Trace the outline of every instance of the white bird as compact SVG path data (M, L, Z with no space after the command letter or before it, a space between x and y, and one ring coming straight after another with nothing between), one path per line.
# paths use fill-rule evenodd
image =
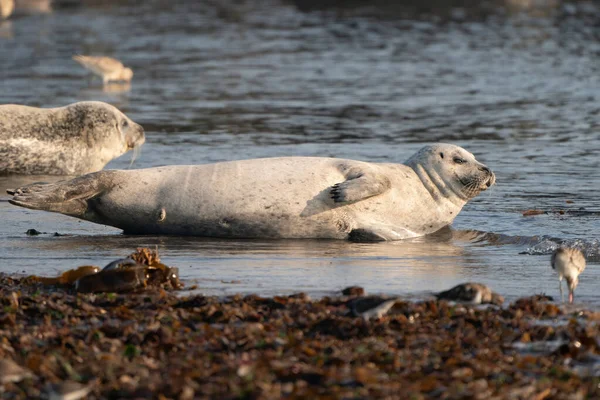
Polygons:
M133 71L129 68L125 67L119 60L113 58L107 57L86 56L82 55L74 55L73 59L89 70L103 78L103 83L106 84L110 82L130 82L133 76Z
M15 4L14 0L0 0L0 20L7 19L12 13L14 9L15 5Z
M569 302L573 304L574 291L578 284L578 277L584 270L586 266L586 262L584 254L579 250L575 248L560 247L551 255L551 266L559 275L559 286L561 297L561 301L564 301L562 287L562 279L565 278L569 291Z

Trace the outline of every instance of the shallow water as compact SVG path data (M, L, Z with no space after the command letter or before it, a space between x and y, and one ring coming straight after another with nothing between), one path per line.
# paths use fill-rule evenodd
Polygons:
M469 280L485 282L509 298L541 292L558 296L558 281L549 267L549 254L562 239L583 247L589 262L576 293L576 301L598 307L600 213L555 213L527 218L520 215L527 209L599 211L600 145L597 129L600 119L600 39L597 28L600 12L597 4L578 2L524 9L516 2L477 3L473 8L409 7L311 8L309 2L203 2L199 4L123 1L103 6L86 2L57 5L50 14L24 10L0 27L0 102L52 107L88 99L113 103L146 129L147 141L134 168L173 164L203 163L244 158L299 155L350 158L379 162L402 162L425 143L443 141L465 146L497 173L497 185L467 205L449 230L428 238L393 243L357 244L334 241L264 241L122 236L118 230L54 214L27 210L8 205L4 193L0 199L0 271L50 274L86 263L102 265L141 246L157 246L167 264L179 266L183 277L207 293L257 292L265 294L307 291L318 296L351 285L363 285L368 291L420 296ZM130 88L113 86L107 90L69 58L74 54L112 55L134 68L135 76ZM0 177L0 190L28 182L30 178ZM130 153L110 163L108 168L129 168ZM29 238L25 233L30 227L49 234Z

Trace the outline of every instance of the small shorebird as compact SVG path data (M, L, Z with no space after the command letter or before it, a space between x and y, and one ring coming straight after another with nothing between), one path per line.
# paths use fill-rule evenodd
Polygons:
M467 282L469 283L460 284L448 290L440 292L434 295L441 300L447 300L466 303L477 304L491 303L492 304L501 305L504 301L503 296L493 292L488 286L479 283Z
M7 383L14 383L19 382L23 379L33 377L33 374L28 370L20 366L11 360L7 358L0 360L0 385Z
M72 381L64 381L59 383L47 385L46 388L46 394L50 400L58 399L62 400L71 399L75 400L85 398L91 392L93 388L97 381L92 381L91 383L86 385L82 384Z
M584 270L586 266L586 261L583 253L579 250L575 248L560 247L551 255L551 266L559 275L559 286L561 297L561 301L564 301L562 286L563 277L565 278L569 291L569 302L573 304L574 291L578 284L578 277Z
M14 0L0 0L0 20L7 19L12 13L14 9L15 5L15 4Z
M82 55L74 55L73 59L89 70L103 78L103 83L106 84L110 82L130 82L133 76L133 71L129 68L125 67L119 60L113 58L107 57L86 56Z
M367 296L365 297L359 297L348 302L347 301L347 306L350 310L350 314L355 317L361 317L366 320L372 319L373 318L378 319L384 316L393 306L399 299L397 298L393 298L377 296Z

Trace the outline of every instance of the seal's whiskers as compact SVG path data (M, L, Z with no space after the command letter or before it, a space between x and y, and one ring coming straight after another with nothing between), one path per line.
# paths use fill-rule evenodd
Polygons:
M133 148L131 161L128 167L130 169L131 169L133 165L135 160L140 157L141 151L141 146L136 144Z

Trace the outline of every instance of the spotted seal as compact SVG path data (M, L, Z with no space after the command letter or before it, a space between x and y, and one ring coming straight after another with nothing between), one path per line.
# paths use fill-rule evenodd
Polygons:
M101 170L109 161L144 143L145 139L143 128L131 120L112 105L101 102L79 102L64 107L46 109L12 104L0 105L0 174L78 175Z
M449 144L433 144L422 148L404 164L376 163L331 158L301 157L266 158L187 166L170 166L136 170L101 171L64 182L28 186L9 191L12 204L29 208L57 212L94 222L120 228L130 234L163 234L251 238L325 238L364 241L395 240L430 234L451 223L467 201L495 183L495 174L463 148Z

